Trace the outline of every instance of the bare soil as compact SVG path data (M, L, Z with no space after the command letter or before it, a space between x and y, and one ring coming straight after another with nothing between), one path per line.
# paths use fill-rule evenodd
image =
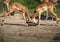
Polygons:
M10 16L6 17L5 22L4 20L5 25L4 26L0 26L0 42L60 42L60 40L53 40L56 35L59 35L60 37L60 22L57 26L56 23L56 21L48 20L49 21L41 20L41 24L39 26L35 25L34 27L32 24L29 24L33 26L26 26L28 25L26 24L24 19L20 17L23 17L21 16L17 14L18 15L12 16ZM1 18L1 17L0 16L0 18Z

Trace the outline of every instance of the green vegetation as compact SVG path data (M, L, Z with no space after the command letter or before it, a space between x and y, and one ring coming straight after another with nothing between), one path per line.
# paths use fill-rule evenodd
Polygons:
M11 0L11 2L17 2L21 3L26 6L30 9L32 9L36 7L36 5L40 3L40 1L38 0Z
M60 40L60 36L56 36L52 39L55 40Z
M60 5L57 5L56 8L55 12L59 15L57 16L60 17Z
M7 7L4 3L0 2L0 12L7 11Z

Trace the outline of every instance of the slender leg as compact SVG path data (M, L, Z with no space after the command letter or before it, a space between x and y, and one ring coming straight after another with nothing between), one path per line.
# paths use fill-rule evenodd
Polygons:
M36 23L35 19L36 15L39 15L36 13L34 14L33 14L32 18L32 22L35 23Z
M27 12L26 12L25 16L28 23L30 21L31 22L30 14Z
M50 10L52 13L56 18L56 22L58 25L58 20L57 15L52 9Z
M5 12L3 16L5 17L2 19L2 25L4 25L4 22L5 18L14 10L12 10L8 12Z
M26 22L25 12L23 12L23 17Z
M53 22L53 15L51 15L52 20Z
M1 25L4 25L4 21L7 15L6 16L7 12L4 12L3 16L4 16L1 21Z
M27 21L25 14L25 11L23 14L23 17L25 21L26 26L28 26Z
M8 8L8 12L9 10L9 6L7 6Z
M38 17L38 25L40 25L40 22L41 12L39 12Z
M48 11L47 9L46 16L46 22L48 18Z

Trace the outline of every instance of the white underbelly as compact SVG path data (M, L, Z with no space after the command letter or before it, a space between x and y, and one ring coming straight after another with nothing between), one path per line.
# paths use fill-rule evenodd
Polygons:
M48 7L43 7L41 10L41 12L49 10L48 9Z

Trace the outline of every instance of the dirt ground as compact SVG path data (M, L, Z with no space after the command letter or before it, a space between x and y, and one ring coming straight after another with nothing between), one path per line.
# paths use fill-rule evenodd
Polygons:
M27 26L27 24L26 24L24 19L22 19L20 15L16 15L14 16L10 16L6 17L5 22L4 20L5 25L4 26L0 26L0 42L60 42L60 40L53 40L55 36L58 36L56 35L60 36L60 22L57 26L56 23L56 21L48 20L49 21L41 20L41 22L40 26L35 25L34 27L32 24L29 24L33 26Z

